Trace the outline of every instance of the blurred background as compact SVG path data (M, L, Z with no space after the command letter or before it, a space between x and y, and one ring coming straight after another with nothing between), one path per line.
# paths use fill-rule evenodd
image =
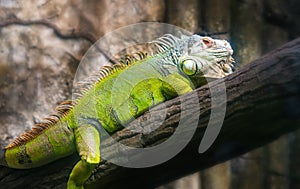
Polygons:
M5 146L10 140L47 116L60 102L71 98L73 79L78 65L84 54L93 43L107 33L124 26L135 23L152 21L172 24L194 33L230 40L235 52L234 56L238 68L242 67L266 53L293 39L299 37L300 31L300 0L187 0L183 1L159 0L44 0L0 0L0 141L1 147ZM156 189L296 189L300 187L300 131L284 136L270 144L236 158L203 171L188 176L159 187Z

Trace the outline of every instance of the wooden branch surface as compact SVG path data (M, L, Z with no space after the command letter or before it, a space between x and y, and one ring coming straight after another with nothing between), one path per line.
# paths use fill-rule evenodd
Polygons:
M300 37L251 63L224 79L227 93L227 105L226 114L221 132L214 143L205 153L199 154L198 148L209 121L211 109L211 96L209 87L206 85L190 93L157 106L138 118L125 129L113 134L114 139L131 147L150 147L166 140L175 132L179 121L183 120L187 128L193 123L198 122L198 127L191 141L178 155L166 162L153 167L137 169L121 167L105 161L100 164L86 184L86 188L149 188L182 176L214 165L232 158L256 148L300 127ZM17 170L1 167L0 176L0 186L6 188L65 188L69 173L78 159L76 154L42 167L30 170ZM108 142L103 150L107 157L115 158L115 152L110 150ZM135 133L127 128L141 128L145 131L155 130L148 133ZM217 80L210 83L211 87L217 87L222 84L222 80ZM195 101L194 95L199 95L197 99L200 105L200 117L196 108L199 107ZM166 115L163 124L157 129L152 129L165 117L161 115ZM183 102L186 106L184 115L180 110Z

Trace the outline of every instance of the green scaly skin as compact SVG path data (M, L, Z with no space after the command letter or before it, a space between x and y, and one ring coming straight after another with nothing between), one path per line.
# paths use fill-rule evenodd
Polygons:
M83 184L90 176L94 168L100 161L100 137L99 128L102 127L109 132L113 132L121 128L121 126L126 124L146 111L151 107L175 97L190 92L195 88L206 83L205 78L218 78L226 76L232 72L231 56L233 52L229 43L223 40L217 40L196 35L190 36L182 36L181 39L168 35L156 41L160 49L159 53L141 60L136 60L128 66L116 66L110 74L97 82L77 100L74 106L54 124L29 140L20 144L9 147L4 150L0 150L0 164L8 167L20 169L26 169L41 166L53 161L77 152L81 158L75 166L70 174L67 186L68 189L74 189L83 188ZM171 46L165 42L166 38L173 42Z

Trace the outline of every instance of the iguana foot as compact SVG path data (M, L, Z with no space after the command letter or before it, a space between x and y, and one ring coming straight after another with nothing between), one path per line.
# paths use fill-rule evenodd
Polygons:
M67 189L84 189L84 186L83 186L85 182L90 176L93 170L97 164L92 164L88 163L84 160L80 160L74 167L70 175L67 185Z
M74 181L70 181L69 179L67 186L67 189L84 189L84 186L82 185L77 185Z
M67 189L84 189L83 185L84 185L85 181L89 178L92 173L92 172L95 167L100 161L100 136L97 130L91 125L87 124L88 125L81 126L75 129L74 130L74 131L76 142L77 149L81 159L74 167L69 177L68 183L67 185Z

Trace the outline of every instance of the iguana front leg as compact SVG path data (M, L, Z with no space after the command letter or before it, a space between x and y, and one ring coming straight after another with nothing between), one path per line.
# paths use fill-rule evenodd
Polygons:
M96 165L99 164L100 160L100 136L97 130L94 126L88 124L74 129L77 150L81 158L81 159L74 167L69 177L68 183L67 186L68 189L81 189L85 188L83 186L86 180L88 179Z
M164 83L163 82L163 86L162 90L165 94L170 96L170 99L187 93L193 91L193 88L190 86L193 86L189 80L178 74L170 74L170 75L166 77L168 82ZM166 100L168 100L167 98Z

